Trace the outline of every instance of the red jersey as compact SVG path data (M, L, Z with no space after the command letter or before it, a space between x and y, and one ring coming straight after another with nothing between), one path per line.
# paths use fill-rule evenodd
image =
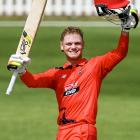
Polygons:
M102 56L98 56L89 60L88 60L84 58L80 60L80 61L76 63L78 64L70 65L66 62L62 67L54 68L48 70L42 73L36 74L31 74L31 73L27 71L24 75L21 76L21 80L29 87L34 88L50 88L54 90L55 90L59 108L59 112L58 123L59 125L69 123L80 122L84 122L92 124L96 124L97 105L97 101L101 85L103 79L114 67L117 64L126 56L128 49L128 40L129 40L128 36L124 33L122 33L118 44L118 47L114 50Z

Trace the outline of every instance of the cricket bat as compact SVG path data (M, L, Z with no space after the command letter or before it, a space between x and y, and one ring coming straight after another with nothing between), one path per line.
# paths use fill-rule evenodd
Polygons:
M31 10L29 14L25 23L25 24L19 43L17 49L16 54L20 55L24 57L24 56L28 56L33 43L39 26L45 9L46 3L47 5L47 0L33 0L32 3ZM6 92L7 95L11 95L9 94L11 93L16 80L16 78L18 74L16 70L15 70L12 75L11 80L7 89Z

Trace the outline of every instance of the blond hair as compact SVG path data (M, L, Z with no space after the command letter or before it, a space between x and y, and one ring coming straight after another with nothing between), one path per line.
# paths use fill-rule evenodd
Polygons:
M84 41L84 39L82 30L78 27L68 26L70 27L65 28L63 32L61 34L60 39L61 43L64 39L65 35L70 34L79 34L81 36L83 43Z

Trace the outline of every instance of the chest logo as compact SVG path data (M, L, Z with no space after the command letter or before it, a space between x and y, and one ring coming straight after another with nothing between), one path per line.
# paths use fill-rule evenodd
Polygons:
M70 84L65 87L64 97L65 96L69 96L78 92L80 88L79 87L78 85L77 87L77 83L73 83L75 84Z

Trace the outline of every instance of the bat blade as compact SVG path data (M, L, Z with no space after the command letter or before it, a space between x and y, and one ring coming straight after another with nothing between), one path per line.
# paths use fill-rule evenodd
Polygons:
M31 11L30 11L26 21L25 24L20 40L17 48L16 54L20 55L24 57L24 56L28 56L33 43L39 26L45 9L46 3L47 5L47 0L33 0L32 4ZM11 80L7 89L6 92L7 95L11 95L9 94L11 93L17 76L17 72L15 71L12 76Z
M32 7L27 19L21 36L18 47L16 53L17 54L19 54L23 56L28 56L33 43L35 37L42 18L44 11L47 1L48 0L33 0Z

